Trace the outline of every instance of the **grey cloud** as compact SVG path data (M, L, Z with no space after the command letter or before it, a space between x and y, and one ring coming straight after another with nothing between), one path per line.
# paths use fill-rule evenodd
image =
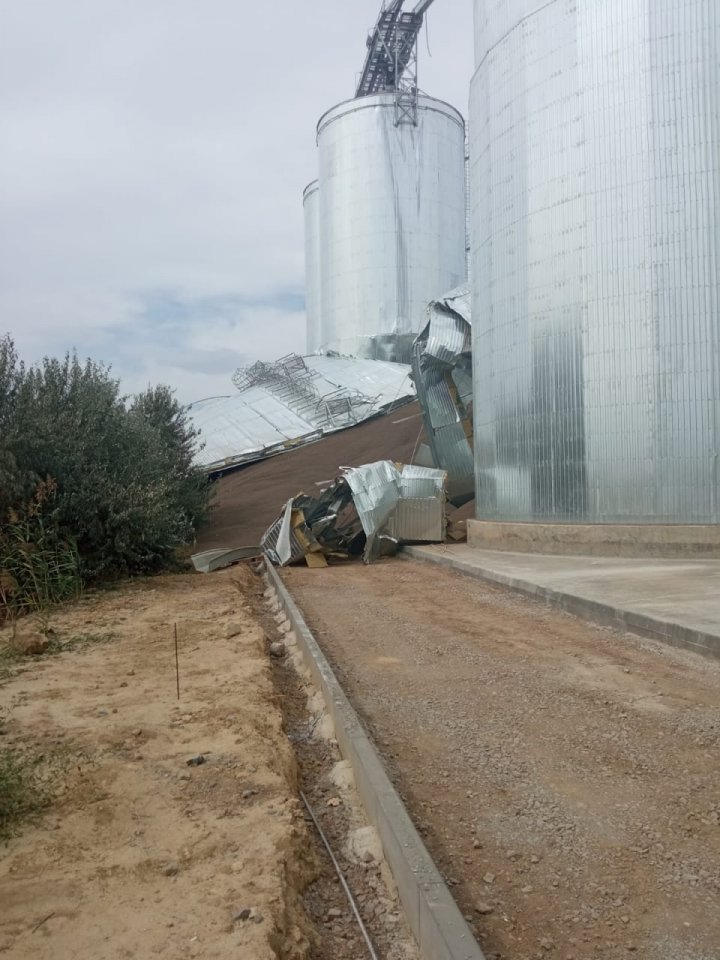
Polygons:
M254 5L233 0L63 0L27 0L23 3L0 0L0 168L0 329L12 332L28 360L73 347L107 362L133 387L143 378L171 381L186 400L198 389L228 392L236 352L252 360L302 348L303 240L301 190L315 175L314 127L319 115L336 101L350 97L364 54L364 37L377 16L379 0L294 2ZM470 0L437 0L428 17L429 58L421 37L420 85L465 110L472 55ZM168 290L188 308L171 357L161 338L160 320L147 312L147 290ZM223 348L206 342L211 335L229 342L227 372L203 354ZM211 301L235 304L236 312L206 314Z

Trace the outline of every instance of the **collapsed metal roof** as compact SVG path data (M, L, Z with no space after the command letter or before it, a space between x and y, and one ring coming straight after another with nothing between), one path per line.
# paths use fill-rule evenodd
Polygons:
M195 427L200 430L203 446L195 461L209 472L217 472L283 452L366 420L414 398L415 392L408 365L348 357L316 355L303 357L292 354L272 363L260 362L238 371L232 378L239 391L235 395L206 399L190 405L189 413Z

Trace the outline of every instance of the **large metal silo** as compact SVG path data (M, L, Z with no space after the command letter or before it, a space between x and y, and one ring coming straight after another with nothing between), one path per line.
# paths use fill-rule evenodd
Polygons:
M321 302L320 257L319 181L314 179L305 189L303 195L305 247L305 301L306 323L306 346L309 353L315 353L320 346Z
M322 349L353 355L409 362L412 339L423 325L428 300L465 280L465 247L464 119L453 107L427 96L418 96L417 123L396 123L395 94L382 92L339 104L326 113L318 123L322 306Z
M720 2L710 0L475 0L476 70L471 89L470 121L475 453L478 519L494 520L693 524L720 523Z

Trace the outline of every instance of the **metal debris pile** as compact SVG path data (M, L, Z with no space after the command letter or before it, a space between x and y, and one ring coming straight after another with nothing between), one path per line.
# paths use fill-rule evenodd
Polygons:
M281 514L266 531L261 540L262 549L274 564L282 566L305 561L309 567L326 566L329 558L348 560L362 556L367 564L381 556L393 555L401 543L443 542L445 531L446 471L380 461L372 464L343 469L342 474L317 496L308 496L302 493L287 502Z
M428 322L413 344L412 369L433 463L448 472L448 495L453 504L459 506L474 497L474 460L473 455L471 321L471 301L469 284L465 284L427 305Z

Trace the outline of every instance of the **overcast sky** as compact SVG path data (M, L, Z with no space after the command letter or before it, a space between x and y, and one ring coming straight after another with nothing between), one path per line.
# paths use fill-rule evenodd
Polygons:
M238 365L304 348L302 188L316 176L315 123L324 110L351 95L365 55L365 37L378 15L380 0L65 0L0 0L0 333L11 332L22 356L29 362L76 347L79 353L110 364L128 392L158 381L171 384L183 402L233 391L229 376ZM466 114L472 63L472 0L435 0L420 42L420 86L424 91L452 103Z

